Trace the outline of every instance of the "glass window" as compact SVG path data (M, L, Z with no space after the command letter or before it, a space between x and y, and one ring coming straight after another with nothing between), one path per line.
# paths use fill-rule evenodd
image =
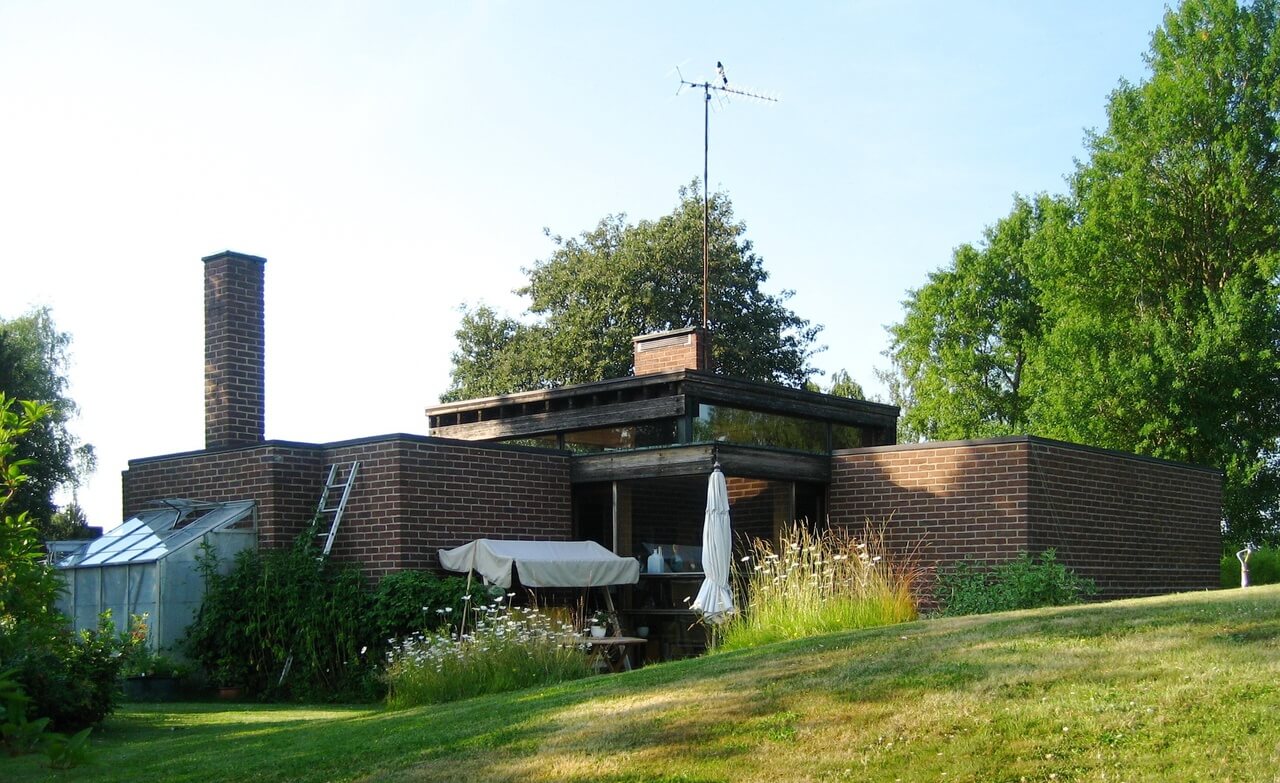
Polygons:
M606 428L564 433L565 448L575 452L586 453L670 445L676 443L676 434L677 428L675 418Z
M833 450L853 448L858 448L868 444L864 443L864 433L861 427L838 424L832 424L832 446Z
M717 441L745 445L767 446L819 453L827 453L826 422L717 405L700 404L698 416L694 423L694 441L699 442Z

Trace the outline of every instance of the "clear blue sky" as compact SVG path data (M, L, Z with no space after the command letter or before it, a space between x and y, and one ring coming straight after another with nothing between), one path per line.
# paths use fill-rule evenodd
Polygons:
M611 212L652 219L675 207L678 188L702 172L702 114L696 94L676 95L675 65L689 77L706 78L721 59L732 84L781 94L776 106L734 101L711 115L711 185L728 192L777 289L794 289L793 309L825 327L815 364L826 373L843 367L875 394L874 368L886 366L884 326L900 318L902 296L1009 210L1013 193L1061 192L1088 129L1103 126L1105 99L1121 78L1143 78L1143 54L1165 8L1160 2L814 3L795 8L764 4L93 2L0 0L0 315L11 317L43 304L74 338L71 393L84 410L74 429L98 449L102 466L80 497L96 525L119 522L119 473L130 459L203 447L202 257L226 249L266 256L267 264L267 437L316 442L394 432L426 432L423 411L445 389L459 304L485 302L515 314L522 268L550 253L542 228L577 235Z

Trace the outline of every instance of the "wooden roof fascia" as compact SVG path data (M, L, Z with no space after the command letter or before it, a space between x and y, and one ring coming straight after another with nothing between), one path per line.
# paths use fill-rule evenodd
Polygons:
M685 396L678 394L669 396L631 402L540 413L504 419L493 419L460 424L433 427L431 431L433 436L471 440L492 440L524 437L624 425L656 419L684 416L686 408Z
M839 397L785 387L761 384L691 372L683 384L683 391L690 397L706 402L745 407L760 411L794 415L841 424L869 425L895 427L899 412L897 406Z
M704 476L710 474L714 462L718 459L726 475L751 478L829 483L831 476L831 461L828 455L776 450L765 448L703 443L572 456L570 463L570 478L573 483L685 476Z

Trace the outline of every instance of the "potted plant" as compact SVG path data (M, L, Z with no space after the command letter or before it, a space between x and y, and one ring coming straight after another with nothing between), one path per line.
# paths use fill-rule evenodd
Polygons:
M226 655L221 658L213 672L213 678L218 691L218 698L225 700L233 700L241 698L244 694L244 663L232 656Z
M178 697L182 680L189 676L192 670L189 665L162 652L154 652L144 646L129 655L121 670L124 679L123 686L125 698L134 701L172 701Z
M609 613L604 611L597 611L593 616L589 628L590 633L593 638L605 638L611 617Z

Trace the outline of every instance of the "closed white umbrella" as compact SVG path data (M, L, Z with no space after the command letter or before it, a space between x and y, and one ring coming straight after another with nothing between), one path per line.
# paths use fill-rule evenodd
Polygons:
M731 552L731 534L728 495L726 480L717 462L709 479L706 511L704 521L702 559L705 578L692 607L703 615L705 620L715 623L723 622L735 611L730 586Z

